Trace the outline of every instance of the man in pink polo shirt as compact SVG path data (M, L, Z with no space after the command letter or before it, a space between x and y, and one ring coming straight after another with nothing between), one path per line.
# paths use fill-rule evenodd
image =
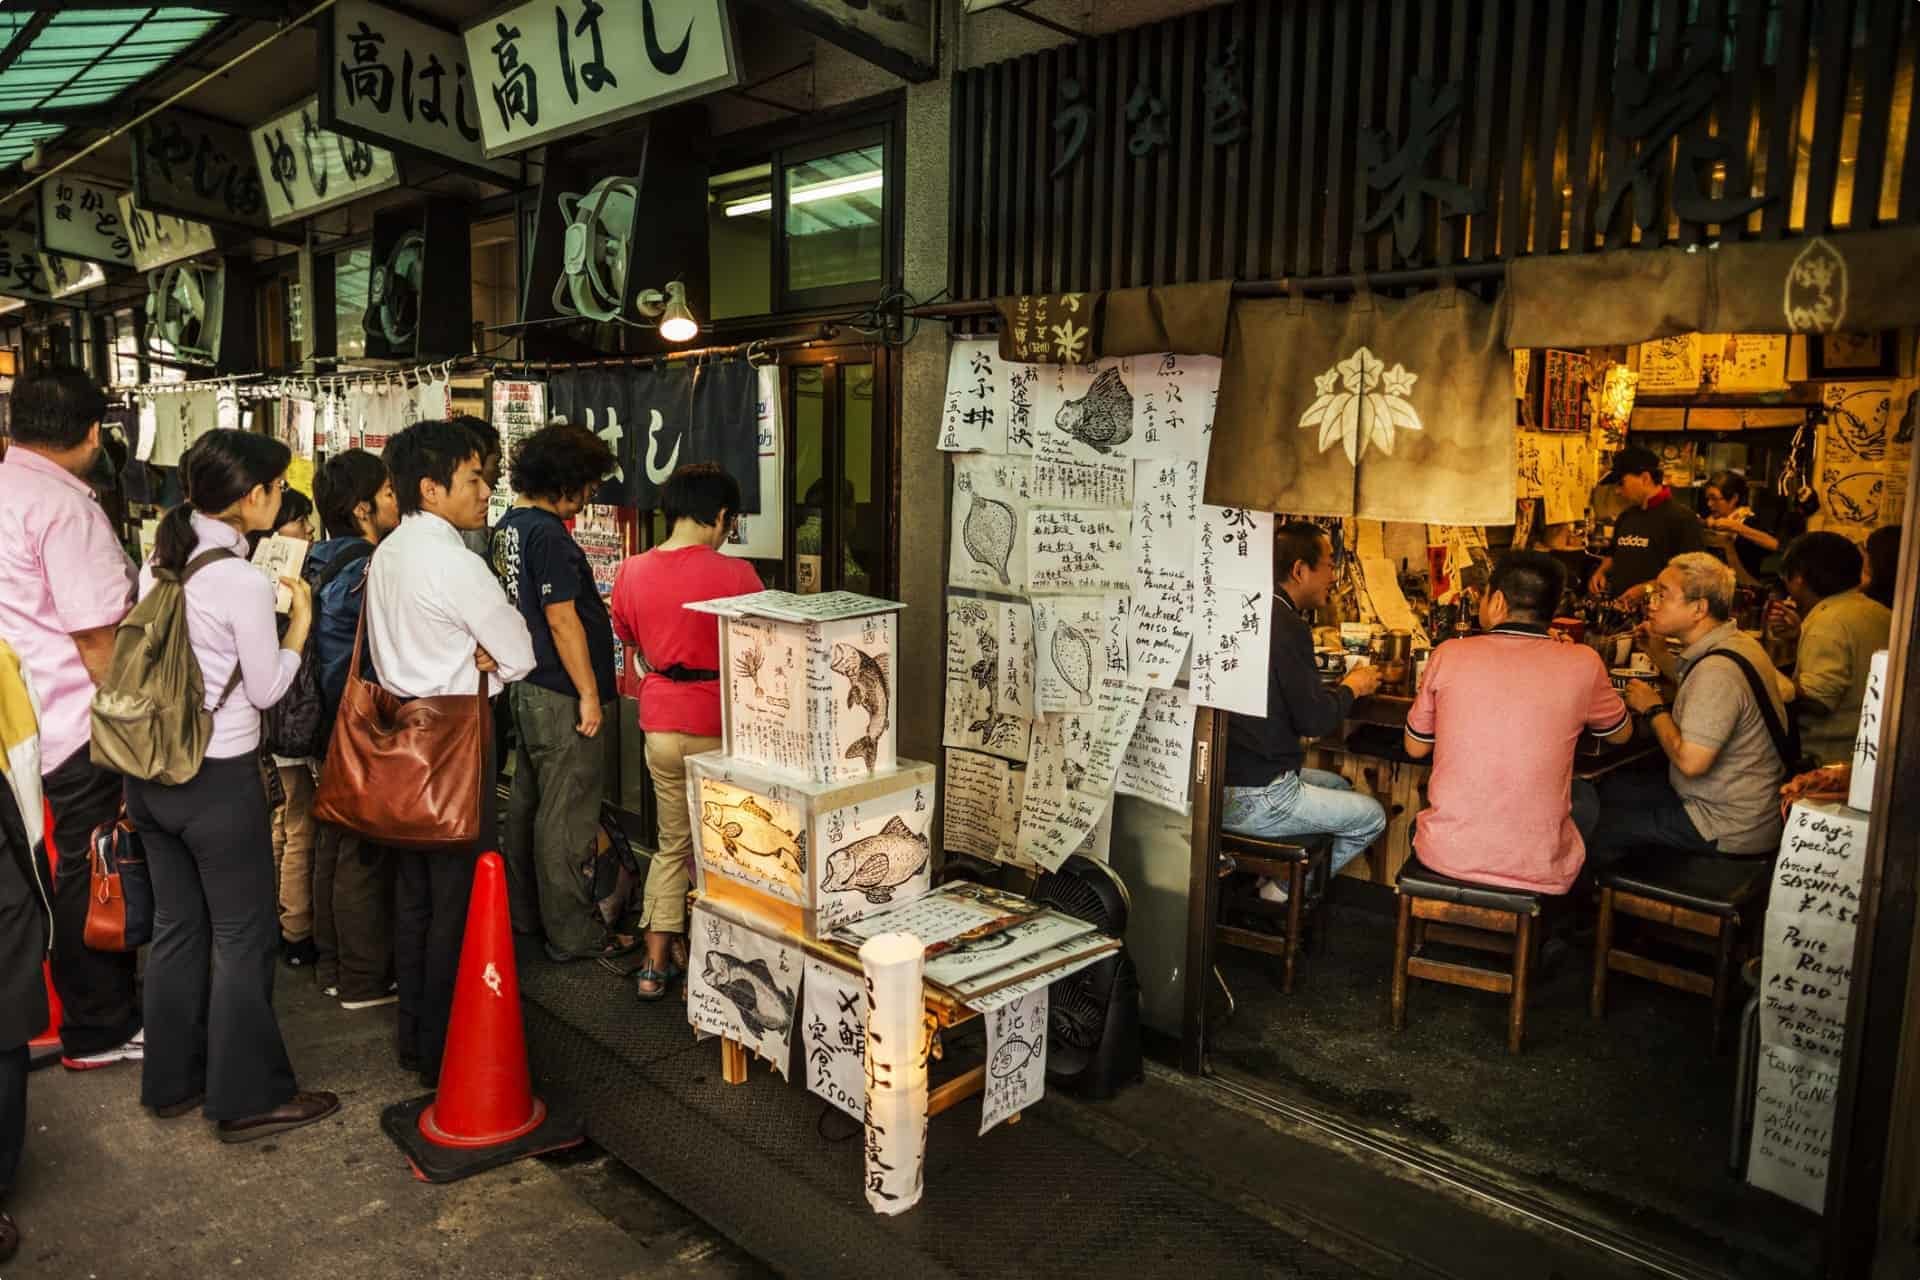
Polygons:
M83 372L52 370L17 382L12 396L11 445L0 465L0 635L17 651L41 698L41 766L58 858L52 957L54 981L63 1009L63 1064L80 1071L142 1057L142 1019L134 993L135 955L92 950L84 945L90 831L119 813L123 785L119 775L95 766L90 759L90 701L111 660L115 627L130 608L136 574L84 479L99 456L104 397Z
M1406 724L1405 748L1415 759L1433 755L1428 807L1417 818L1414 850L1432 872L1481 884L1559 895L1571 890L1585 859L1585 839L1599 813L1593 787L1572 780L1573 752L1583 730L1617 744L1631 737L1632 719L1597 653L1584 645L1557 643L1546 626L1559 602L1567 577L1560 563L1544 553L1512 552L1497 561L1479 610L1484 635L1449 641L1434 650Z

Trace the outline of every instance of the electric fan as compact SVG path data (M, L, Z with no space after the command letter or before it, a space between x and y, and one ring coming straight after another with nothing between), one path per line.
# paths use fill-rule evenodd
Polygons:
M368 327L377 326L391 348L398 350L411 349L415 343L421 315L422 283L426 251L424 233L415 230L406 232L395 244L386 261L372 271L369 287Z
M564 241L563 271L554 285L554 306L560 314L605 323L618 317L625 305L630 247L638 198L638 183L635 179L614 177L601 180L583 197L573 192L558 195L559 210L568 223Z
M150 273L147 308L149 344L167 344L176 358L195 364L213 364L218 360L225 281L223 266L180 263Z
M1132 961L1124 949L1050 985L1047 1075L1050 1082L1093 1098L1106 1098L1142 1077L1139 1013L1139 983ZM1125 883L1107 865L1074 854L1056 871L1042 874L1032 896L1036 901L1095 925L1100 931L1123 938L1131 905Z

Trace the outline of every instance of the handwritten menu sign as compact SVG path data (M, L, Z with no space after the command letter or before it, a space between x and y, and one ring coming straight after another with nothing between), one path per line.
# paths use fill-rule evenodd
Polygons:
M539 382L496 378L491 389L491 422L500 435L503 456L511 457L514 448L519 441L544 425L546 413L546 384ZM489 524L497 523L511 506L515 496L509 484L504 483L495 489L489 503Z
M1638 392L1642 395L1665 395L1697 391L1701 384L1702 369L1699 337L1695 334L1684 334L1643 342L1638 346L1639 372Z
M1273 514L1203 504L1196 559L1195 625L1188 695L1192 703L1262 717L1266 714L1267 673L1270 649Z
M1032 463L1030 490L1032 502L1086 508L1127 508L1133 501L1133 465L1127 462L1086 464L1066 461L1037 459Z
M687 978L689 1020L697 1030L734 1039L771 1063L784 1079L788 1077L794 1023L800 1014L801 952L711 911L695 905L688 932L690 951Z
M133 127L133 182L136 202L144 209L215 223L265 230L271 225L265 191L247 131L237 126L179 110L170 110Z
M1819 1213L1822 1209L1834 1118L1834 1099L1845 1043L1846 1017L1869 821L1865 814L1837 805L1795 803L1785 824L1767 912L1761 997L1761 1055L1748 1180Z
M1137 726L1148 691L1118 678L1103 678L1093 710L1046 715L1037 723L1019 831L1018 853L1019 859L1053 871L1083 845L1109 805L1121 760Z
M1592 412L1588 392L1591 370L1589 358L1578 352L1547 350L1540 354L1542 392L1539 425L1543 432L1577 434L1584 437L1590 431Z
M39 241L46 252L103 264L126 266L133 264L133 247L120 209L121 192L62 172L50 178L39 186Z
M1197 537L1205 464L1200 459L1140 459L1135 462L1135 501L1133 515L1130 627L1128 633L1129 667L1132 680L1147 687L1165 687L1175 680L1185 662L1191 641Z
M1114 789L1183 814L1189 813L1190 766L1196 708L1182 693L1172 689L1150 689L1137 726L1121 762Z
M864 1097L865 997L860 978L821 961L809 958L805 964L803 1043L807 1089L856 1120L864 1120Z
M1068 940L1093 931L1095 925L1070 915L1050 910L1011 927L953 948L929 960L925 969L925 978L944 987L1013 965Z
M955 340L950 348L948 376L938 446L942 451L1002 454L1008 452L1008 428L1011 398L1007 364L1000 359L995 340L988 338Z
M1871 809L1877 773L1877 756L1882 733L1884 693L1887 682L1888 651L1880 651L1871 658L1854 750L1848 805L1863 812Z
M987 1013L987 1057L980 1130L982 1135L1004 1120L1039 1101L1044 1095L1048 1030L1049 988L1044 987Z
M944 744L951 747L972 748L1019 761L1027 760L1034 712L1033 609L1024 602L1000 602L977 598L953 597L948 600Z
M1022 295L998 303L1002 320L998 351L1004 360L1027 363L1084 364L1094 360L1099 344L1105 294Z
M1088 593L1125 592L1130 589L1132 567L1130 559L1132 512L1034 506L1028 511L1027 564L1030 591L1035 592Z
M1130 362L1133 374L1132 386L1136 396L1135 423L1139 437L1135 457L1195 459L1204 466L1210 448L1221 368L1219 358L1170 354L1153 357L1136 357Z
M1021 963L953 984L951 989L977 1011L984 1013L1004 1006L1073 974L1119 949L1119 940L1103 933L1093 932L1059 943ZM1008 981L1007 969L1031 975Z
M948 850L1004 862L1015 860L1018 824L1024 795L1025 773L1014 769L1006 760L966 750L950 749L945 752L945 771L942 792L944 803L943 843Z
M1029 459L996 455L971 455L955 457L948 585L1001 592L1026 592L1028 584Z
M1040 712L1075 711L1092 707L1105 667L1105 635L1109 596L1051 596L1036 598L1034 605L1036 653L1036 705Z

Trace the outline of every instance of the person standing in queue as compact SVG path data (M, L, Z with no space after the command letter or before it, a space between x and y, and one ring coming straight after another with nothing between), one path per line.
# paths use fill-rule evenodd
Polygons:
M1601 786L1601 814L1590 845L1589 860L1602 867L1638 847L1657 846L1680 852L1763 856L1776 850L1782 825L1777 790L1788 774L1787 709L1780 695L1778 674L1760 646L1731 620L1736 580L1731 568L1712 554L1697 552L1676 557L1658 576L1647 596L1649 627L1677 652L1679 688L1671 708L1654 682L1633 681L1624 692L1625 702L1650 728L1669 764L1665 772L1621 771L1610 775Z
M44 836L37 697L18 655L4 640L0 640L0 1204L11 1188L22 1157L27 1133L28 1077L32 1066L30 1041L48 1025L50 1008L42 973L54 911L39 869L37 848ZM0 1264L13 1259L22 1236L12 1216L0 1208Z
M461 535L485 526L490 489L482 473L482 444L466 418L416 423L390 439L383 455L395 489L402 522L375 551L366 580L367 646L378 684L403 699L497 692L527 676L536 664L532 640L520 611L508 600L486 564L469 550ZM429 1088L438 1080L474 872L480 853L498 848L494 778L481 778L481 839L469 849L423 851L392 849L395 872L395 965L398 981L397 1054L403 1067L418 1071Z
M1222 828L1265 839L1326 833L1334 837L1330 872L1336 875L1385 831L1388 818L1378 800L1356 794L1347 780L1329 772L1304 768L1303 737L1319 737L1337 731L1357 698L1372 695L1382 682L1379 669L1369 664L1354 667L1336 687L1325 687L1318 673L1308 612L1326 605L1336 574L1335 558L1328 533L1308 521L1280 525L1274 536L1274 603L1269 661L1267 716L1230 716ZM1286 900L1284 887L1268 882L1258 888L1263 899L1277 904Z
M1548 627L1565 586L1566 568L1549 554L1523 551L1505 554L1496 562L1480 604L1481 635L1451 640L1433 651L1406 723L1405 750L1415 760L1433 756L1428 807L1417 816L1414 851L1430 870L1454 878L1557 896L1570 891L1579 875L1600 805L1594 787L1573 777L1574 750L1583 731L1617 744L1630 739L1634 722L1597 653L1586 645L1554 642Z
M271 763L278 776L282 799L273 806L271 819L276 872L279 885L279 917L281 933L281 960L290 968L307 968L314 964L318 953L313 937L313 876L315 760L274 754ZM287 488L282 495L281 505L272 534L312 543L314 502L298 490ZM266 535L257 535L249 540L255 550Z
M142 597L154 588L159 569L178 576L207 551L226 549L231 557L208 561L184 583L188 637L201 674L213 728L199 772L180 785L129 777L126 808L144 846L155 898L154 929L144 988L148 1037L140 1100L162 1119L203 1109L225 1143L253 1140L313 1123L338 1110L335 1094L299 1091L271 1001L279 930L269 811L259 762L261 712L286 695L298 670L311 623L311 588L301 579L284 579L292 594L285 637L277 635L274 586L246 561L247 535L275 527L291 453L285 444L259 434L222 428L202 435L181 460L187 499L161 519L152 558L139 577Z
M1676 555L1704 550L1703 528L1697 516L1676 500L1670 487L1663 482L1660 458L1650 449L1631 445L1618 451L1606 481L1615 484L1630 504L1617 518L1611 551L1592 574L1588 587L1594 595L1612 595L1623 608L1637 608L1644 602L1653 580Z
M718 619L683 608L685 604L759 591L762 586L750 563L719 552L731 532L740 504L739 484L718 465L705 463L679 467L661 488L661 503L670 532L666 542L620 565L612 594L613 629L644 672L638 706L647 764L658 802L658 850L651 860L644 891L646 963L637 976L636 992L643 1001L660 1000L684 969L691 830L684 758L720 748L721 723Z
M1782 555L1780 573L1789 598L1770 607L1767 625L1777 636L1797 642L1791 693L1804 751L1819 765L1851 762L1873 654L1888 647L1892 620L1890 609L1861 590L1864 560L1859 548L1841 533L1818 530L1795 539Z
M323 715L321 741L329 741L344 689L365 595L366 574L377 543L399 526L400 517L394 488L383 461L363 449L349 449L331 457L315 476L315 499L327 537L310 550L305 571L314 587L313 662ZM347 829L317 821L313 857L313 931L317 982L325 996L339 1000L342 1010L356 1011L393 1003L392 864L382 850Z
M600 797L604 784L606 744L603 728L616 709L614 644L609 616L585 553L567 529L615 463L614 453L594 432L561 422L541 428L515 445L511 474L517 501L492 532L492 570L524 617L532 638L537 665L508 695L517 746L505 853L514 928L523 935L544 931L546 953L557 963L587 957L614 958L634 951L639 939L606 930L581 866L591 865L599 836Z
M91 762L90 702L111 661L116 626L131 608L136 572L86 481L99 454L105 398L84 372L56 369L17 381L11 400L11 445L0 465L0 636L14 647L40 698L41 782L54 822L43 866L54 901L52 975L63 1011L62 1064L70 1070L95 1069L143 1057L142 1014L135 992L135 954L88 949L82 940L89 896L90 832L119 814L123 796L122 775Z

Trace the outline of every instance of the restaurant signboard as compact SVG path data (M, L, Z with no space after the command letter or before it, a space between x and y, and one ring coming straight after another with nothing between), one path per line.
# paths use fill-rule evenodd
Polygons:
M206 224L169 214L155 213L141 207L129 193L119 196L120 216L131 244L132 265L139 271L149 271L176 261L214 250L217 246L212 228Z
M132 266L131 246L119 205L121 193L114 189L61 172L39 185L39 242L43 252L110 265Z
M10 296L36 301L48 301L51 297L49 285L37 247L36 234L32 226L0 231L0 291Z
M319 121L318 96L309 98L252 131L253 156L264 179L265 196L271 221L277 225L391 188L401 181L393 152L324 128Z
M596 0L526 0L463 29L467 60L475 70L485 153L492 158L738 84L739 79L726 0L627 0L609 5Z
M368 0L339 0L321 29L320 126L366 141L417 153L490 179L518 180L519 163L487 159L475 82L461 35Z
M39 255L51 297L57 299L65 298L106 283L105 270L99 263L67 257L62 255L44 253Z
M135 126L132 169L135 204L150 212L261 231L270 228L267 202L246 131L238 126L175 109Z

